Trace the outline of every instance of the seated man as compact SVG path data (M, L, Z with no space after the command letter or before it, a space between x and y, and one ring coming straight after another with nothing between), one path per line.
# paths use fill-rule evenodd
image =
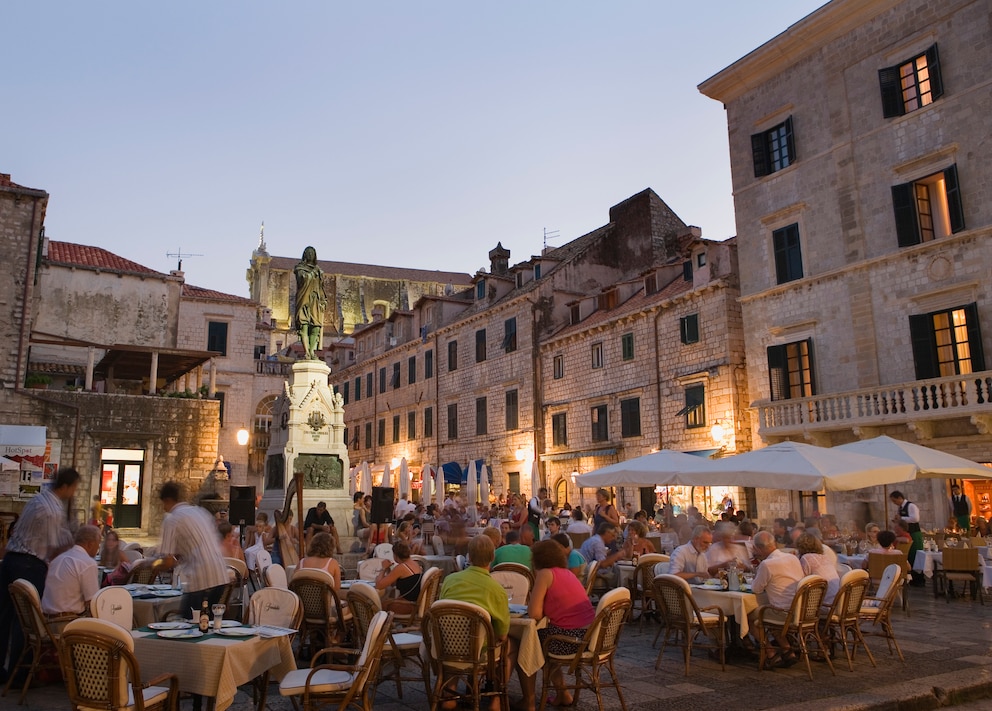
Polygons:
M799 582L805 575L799 558L791 553L777 550L773 533L762 531L755 535L754 541L755 553L760 561L751 589L758 597L760 604L768 604L780 610L789 610L795 597ZM783 637L774 640L782 652L770 660L771 666L791 666L798 661L787 638ZM757 622L755 609L749 616L752 626ZM765 619L773 619L774 615L765 614ZM784 618L784 613L780 613L779 617Z
M330 534L334 542L336 552L340 555L342 551L340 547L339 538L333 519L327 511L327 507L325 502L321 501L316 506L309 509L304 522L304 532L307 539L312 538L316 533L325 532Z
M577 508L572 511L572 520L568 527L568 533L586 533L593 534L592 527L585 521L585 517L581 509Z
M56 557L50 565L46 577L45 587L41 602L43 612L50 617L79 616L87 611L89 602L99 589L99 576L95 557L100 549L101 539L101 530L94 525L83 525L77 531L74 537L74 546Z
M495 550L491 539L484 535L477 535L468 542L468 557L470 565L466 570L445 575L438 599L451 599L476 604L490 613L494 635L500 643L507 638L510 622L508 597L504 588L490 576L489 569L494 559ZM535 676L526 677L518 672L523 697L523 706L533 710L535 703ZM513 666L516 656L516 647L512 645L506 662ZM445 710L457 708L455 702L450 700L442 702L440 707ZM499 709L499 700L494 697L491 708Z
M611 587L615 587L618 579L618 572L614 567L614 563L622 558L627 557L628 551L623 548L613 553L609 552L610 547L616 540L618 536L617 528L609 522L603 522L599 527L597 533L585 541L580 548L580 552L587 562L598 561L597 576L605 578Z
M750 571L752 568L746 545L734 541L738 529L734 524L727 522L721 522L716 525L715 534L716 541L707 551L707 571L710 576L716 576L721 569L727 569L735 565L740 569Z
M520 531L512 530L506 534L506 544L498 548L495 552L494 565L509 562L518 563L532 569L532 559L531 548L520 543Z
M702 582L708 575L709 562L706 554L712 543L713 537L707 525L698 525L693 529L690 541L675 548L671 556L669 573L685 579L691 583L696 582Z

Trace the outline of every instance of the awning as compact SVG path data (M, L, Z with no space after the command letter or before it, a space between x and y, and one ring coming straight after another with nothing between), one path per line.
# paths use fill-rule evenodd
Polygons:
M544 461L561 461L585 457L608 456L615 455L617 450L613 448L587 451L568 452L559 454L543 455L540 458Z
M458 462L449 462L441 465L441 469L444 475L444 480L445 484L460 485L468 484L468 469L462 467ZM477 472L486 471L490 482L492 481L492 473L491 468L485 466L483 458L475 460Z
M33 457L44 456L46 452L46 428L41 426L0 425L0 456L11 458L18 457Z
M126 345L114 345L109 348L103 358L95 367L94 372L97 376L105 378L112 367L115 379L142 381L150 376L152 356L154 352L158 354L157 376L168 384L174 382L187 373L220 354L215 352L172 349Z

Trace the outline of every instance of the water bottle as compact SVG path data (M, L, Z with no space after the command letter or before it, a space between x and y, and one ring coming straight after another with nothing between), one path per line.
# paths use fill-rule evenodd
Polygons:
M729 591L740 591L740 579L736 560L731 566L728 572Z

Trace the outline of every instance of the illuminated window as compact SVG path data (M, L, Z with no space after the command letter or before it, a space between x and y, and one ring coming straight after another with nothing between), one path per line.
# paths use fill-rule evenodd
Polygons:
M779 400L806 397L816 394L813 369L812 339L807 339L802 341L767 347L771 400Z
M942 171L909 183L891 186L898 246L908 246L946 237L965 228L957 169L955 164Z
M941 96L943 89L936 43L918 56L897 65L879 70L879 77L883 111L883 116L887 118L903 115L928 105Z
M977 306L973 303L961 307L909 317L915 367L917 379L923 379L972 373L985 370Z

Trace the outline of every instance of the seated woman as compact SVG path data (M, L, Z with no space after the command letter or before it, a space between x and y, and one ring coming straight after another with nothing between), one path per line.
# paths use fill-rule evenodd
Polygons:
M385 592L390 586L394 586L398 596L394 598L388 598L383 601L383 609L400 614L412 614L415 610L420 591L420 586L423 575L423 570L419 562L412 560L410 550L406 543L400 541L393 544L392 548L395 561L395 565L387 559L383 559L382 570L378 573L374 584L376 589Z
M221 539L221 549L223 557L235 558L245 562L245 556L233 526L229 521L225 520L218 523L218 533Z
M320 532L313 536L307 548L306 555L300 562L298 566L299 569L305 568L322 570L330 575L333 579L333 587L335 591L340 591L341 575L340 565L334 557L335 545L333 537L328 532Z
M840 588L840 579L835 562L825 554L823 545L812 533L803 533L796 541L797 553L800 557L800 562L805 575L819 575L827 581L827 589L821 604L831 605Z
M877 537L880 531L880 525L874 522L868 522L865 527L865 534L863 539L859 543L859 551L863 553L868 551L871 549L878 547L878 542Z
M627 539L624 547L625 557L631 557L657 552L653 543L646 538L648 533L647 526L638 520L634 520L627 524Z
M364 503L365 494L359 491L353 495L353 524L354 534L357 539L358 552L364 551L367 547L370 530L367 512Z
M550 538L560 544L567 551L567 567L580 581L584 581L587 562L582 554L574 550L571 539L566 533L558 533Z
M130 562L121 555L120 541L117 532L107 528L99 553L100 566L110 570L103 581L102 586L122 585L125 583L132 566Z
M561 635L579 640L583 637L595 618L595 612L581 581L568 570L566 551L558 541L550 540L536 543L532 548L535 579L528 606L528 615L536 621L548 618L547 626L537 632L543 642L550 635ZM564 688L562 673L559 669L550 681L556 688L556 696L551 705L570 706L575 699ZM570 654L575 652L577 646L561 640L554 640L547 649L552 654Z
M263 536L270 531L268 515L263 512L258 512L255 518L255 522L253 526L247 526L245 530L244 545L245 548L250 548L258 543Z
M884 530L877 533L877 546L867 551L867 553L894 555L902 555L902 552L896 548L896 536L892 531ZM867 568L867 556L862 566Z
M398 527L396 532L395 541L405 543L412 555L423 555L423 545L420 539L415 538L415 530L414 523L409 520L404 520Z

